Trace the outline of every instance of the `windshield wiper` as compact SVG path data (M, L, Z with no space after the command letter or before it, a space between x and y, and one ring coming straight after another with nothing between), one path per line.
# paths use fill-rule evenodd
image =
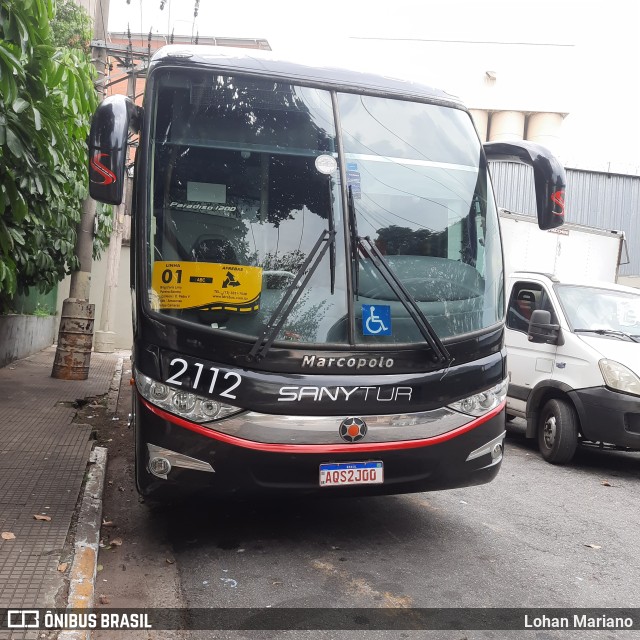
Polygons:
M328 220L329 232L332 236L329 258L330 266L330 292L333 296L335 289L336 265L335 223L335 219L331 189L331 184L329 181L329 213Z
M372 263L411 316L424 338L434 352L433 360L439 362L451 362L451 356L420 308L416 300L409 292L387 262L373 241L368 237L357 237L357 246Z
M357 299L359 294L359 263L358 236L357 220L352 186L350 184L348 188L347 201L348 225L351 248L351 254L353 262L353 278L355 298Z
M284 293L280 302L267 322L261 334L253 346L247 357L249 361L259 361L264 358L281 329L328 249L335 244L335 230L323 230L315 244ZM332 271L331 276L332 282L335 277L335 264L331 264Z
M452 359L446 348L420 308L416 300L406 288L387 262L384 257L370 237L362 237L358 235L356 214L354 200L351 186L349 186L347 203L348 207L348 216L352 258L355 266L354 289L357 297L359 290L359 258L360 250L366 258L368 258L410 315L433 352L433 361L450 363Z
M619 337L627 338L634 342L640 342L639 336L626 333L621 331L610 329L574 329L574 332L580 332L595 333L601 335L611 335Z

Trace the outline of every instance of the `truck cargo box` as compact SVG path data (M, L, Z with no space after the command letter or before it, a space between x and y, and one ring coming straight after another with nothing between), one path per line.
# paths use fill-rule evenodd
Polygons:
M628 261L624 231L604 230L566 222L563 226L547 231L541 231L538 227L535 217L513 213L501 208L500 213L501 230L504 250L505 272L507 276L515 271L529 271L554 275L560 280L591 282L595 280L614 283L617 281L619 265Z

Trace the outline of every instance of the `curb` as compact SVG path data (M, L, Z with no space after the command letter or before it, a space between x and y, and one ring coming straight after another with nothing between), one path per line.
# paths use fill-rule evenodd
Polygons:
M74 546L74 556L70 572L69 596L67 606L67 610L93 608L95 597L95 583L102 516L102 498L106 473L107 455L107 449L103 447L95 447L90 456L90 462L92 466L88 474L78 520ZM89 630L72 630L59 633L58 640L85 640L89 638Z
M124 357L119 357L117 362L107 398L107 412L114 414L117 412L117 407L119 398L121 379L122 376Z
M95 604L95 583L96 579L102 518L103 494L105 481L108 449L104 447L96 447L90 452L89 463L92 465L88 472L78 519L73 554L73 559L69 576L69 593L67 603L67 610L82 609L92 609ZM107 412L116 414L123 366L123 356L117 362L107 398ZM90 630L64 630L58 636L58 640L90 640Z

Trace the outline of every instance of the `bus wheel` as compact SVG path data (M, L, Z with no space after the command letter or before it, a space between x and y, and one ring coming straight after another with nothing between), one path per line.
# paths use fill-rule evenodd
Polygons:
M574 407L568 402L561 399L552 399L545 404L540 414L537 435L539 448L543 458L553 464L566 464L573 458L578 442L578 419Z

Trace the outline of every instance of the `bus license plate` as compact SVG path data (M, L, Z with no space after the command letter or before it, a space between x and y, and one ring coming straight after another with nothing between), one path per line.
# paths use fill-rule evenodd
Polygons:
M326 463L320 465L320 487L368 484L379 484L383 483L383 463L380 461L370 461L368 462L338 463Z

